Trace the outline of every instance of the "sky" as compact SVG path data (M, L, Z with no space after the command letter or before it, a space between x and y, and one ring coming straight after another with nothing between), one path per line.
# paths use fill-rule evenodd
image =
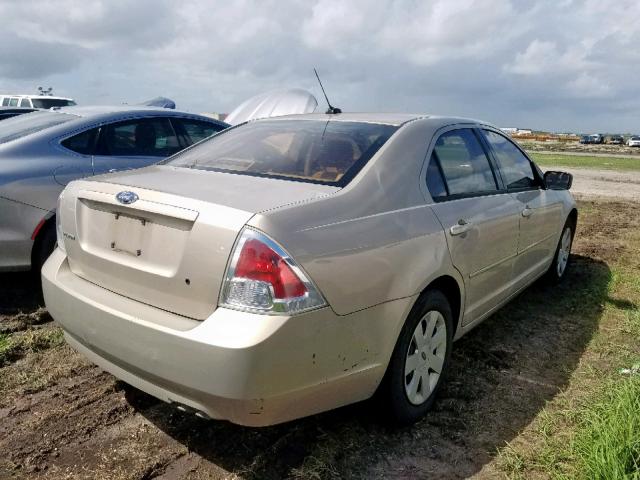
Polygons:
M312 70L316 66L332 103L346 111L387 111L455 115L481 119L505 127L584 132L640 132L640 3L636 0L609 2L598 1L454 0L266 0L260 1L170 0L0 0L0 93L35 93L38 86L53 87L55 94L72 97L80 104L108 104L135 103L160 95L172 98L180 109L196 112L228 112L250 96L275 89L299 87L313 91L324 110L324 103Z

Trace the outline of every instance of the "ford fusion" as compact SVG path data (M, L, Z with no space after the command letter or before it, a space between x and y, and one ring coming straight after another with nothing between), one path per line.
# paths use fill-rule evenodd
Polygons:
M564 278L577 220L576 204L569 192L571 175L561 172L542 172L517 145L490 124L466 119L398 114L308 114L253 121L218 134L153 166L124 173L114 173L71 182L60 196L57 220L58 247L42 269L44 296L51 314L62 325L68 343L111 374L154 396L205 417L254 426L280 423L379 395L388 417L405 424L419 419L429 409L449 367L453 343L541 276L552 282Z

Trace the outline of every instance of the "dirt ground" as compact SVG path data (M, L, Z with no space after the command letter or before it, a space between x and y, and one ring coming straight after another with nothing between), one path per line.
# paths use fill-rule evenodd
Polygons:
M571 192L578 197L600 197L624 199L636 201L640 201L640 171L621 171L597 169L585 168L573 168L562 166L555 167L545 166L543 170L558 170L568 172L573 175L573 184L571 188Z
M627 219L637 217L637 203L583 200L586 218L581 219L567 280L557 287L539 282L455 345L451 371L430 415L413 427L398 429L388 426L372 404L363 403L282 425L261 429L242 428L224 422L206 421L179 411L118 381L94 367L64 344L58 328L38 302L37 284L29 274L0 274L0 344L5 352L0 371L0 478L92 478L161 479L248 478L264 479L301 478L491 478L503 476L494 463L497 449L514 440L556 394L566 387L599 322L611 272L609 266L619 252L621 240L629 229L638 227Z

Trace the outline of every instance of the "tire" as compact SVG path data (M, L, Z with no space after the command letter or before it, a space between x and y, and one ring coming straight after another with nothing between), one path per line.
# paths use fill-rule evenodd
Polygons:
M546 274L547 279L555 283L559 283L565 277L570 261L570 254L575 231L575 222L569 218L565 223L557 246L553 260Z
M42 267L55 248L57 240L56 236L55 219L48 221L42 228L37 237L34 245L34 249L32 257L32 271L39 276Z
M397 342L381 387L381 399L393 422L402 425L407 425L416 422L431 408L449 365L453 338L453 323L451 307L445 295L438 290L430 290L422 294L414 306L403 327ZM429 343L418 345L419 333L423 334L422 341L430 335Z

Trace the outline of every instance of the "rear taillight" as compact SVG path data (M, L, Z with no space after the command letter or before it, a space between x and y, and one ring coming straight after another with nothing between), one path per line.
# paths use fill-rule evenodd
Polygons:
M326 305L325 300L315 286L282 247L265 235L252 229L245 228L242 233L233 253L231 262L227 270L221 296L221 306L267 314L293 314Z

